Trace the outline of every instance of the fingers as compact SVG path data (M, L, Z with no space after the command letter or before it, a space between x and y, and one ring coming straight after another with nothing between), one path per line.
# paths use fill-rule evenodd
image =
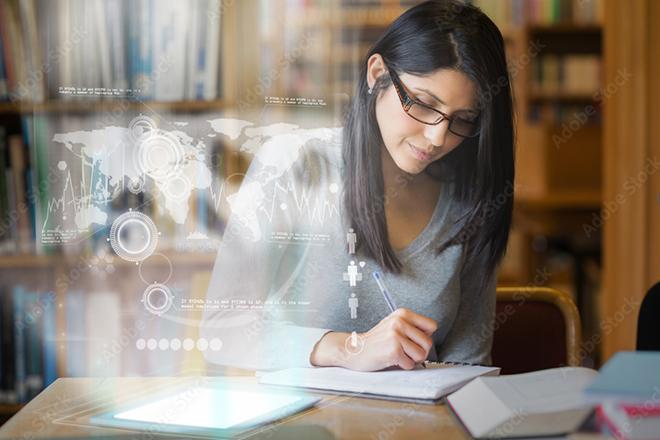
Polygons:
M427 358L428 354L431 349L433 342L430 336L425 333L417 327L413 326L403 319L397 319L392 322L392 329L398 332L418 346L423 352L423 361Z
M427 353L419 346L410 340L405 338L403 338L400 342L402 348L406 356L404 356L412 361L412 365L410 368L414 367L415 364L422 362L426 359Z
M399 367L403 369L409 370L414 368L416 364L415 360L408 355L406 351L405 344L410 343L407 341L401 340L403 341L397 342L390 364Z
M404 322L396 325L399 329L391 329L391 333L390 340L393 344L392 349L392 356L391 361L393 365L397 365L404 369L410 369L414 368L416 364L422 362L427 358L430 347L430 343L423 339L422 346L418 345L405 331L415 332L421 335L421 339L428 338L423 332ZM416 337L420 337L418 334Z
M429 335L436 331L438 326L436 321L430 318L414 312L408 309L404 308L399 308L390 314L388 317L399 317L405 320L416 327L420 329L425 333Z

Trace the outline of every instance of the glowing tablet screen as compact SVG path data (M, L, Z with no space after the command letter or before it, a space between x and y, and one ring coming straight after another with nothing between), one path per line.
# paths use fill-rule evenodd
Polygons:
M114 415L114 419L149 423L153 423L155 429L160 424L217 429L226 429L287 406L302 399L297 395L202 387L194 387L173 395Z

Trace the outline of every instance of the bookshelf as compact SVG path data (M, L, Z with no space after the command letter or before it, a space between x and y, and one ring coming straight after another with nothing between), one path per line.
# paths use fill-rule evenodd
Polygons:
M242 0L217 7L222 20L219 47L220 59L219 92L208 100L183 98L163 100L147 96L127 101L91 98L61 99L47 86L47 96L38 101L0 102L0 123L15 133L20 132L22 119L26 117L58 118L64 116L89 117L124 109L134 113L182 114L200 118L222 115L236 116L236 108L246 107L256 113L263 109L263 96L323 97L339 115L352 93L359 64L373 41L398 15L418 1L362 1ZM474 2L494 19L503 32L509 58L517 62L518 72L513 78L519 137L518 162L519 189L516 198L516 219L509 252L500 274L500 282L519 285L533 283L539 268L557 267L554 278L543 281L578 295L573 269L574 255L565 252L560 255L537 243L542 236L548 244L556 239L548 229L559 213L579 216L597 211L601 205L600 176L593 171L600 169L599 157L588 169L589 173L570 171L581 187L557 185L557 170L565 170L572 158L569 148L562 148L559 155L552 146L552 135L561 125L553 110L588 105L594 101L594 93L556 88L552 91L540 90L533 85L533 67L539 56L586 55L601 59L602 13L598 1L580 1L579 14L572 19L565 9L576 2L523 0L497 1L484 0ZM0 274L19 272L27 275L47 272L51 282L68 273L87 252L75 255L20 253L0 256ZM182 268L181 279L198 269L210 270L215 254L169 250L162 251L172 264ZM586 139L590 157L600 151L600 123L594 120L586 129L577 131L572 140ZM134 265L115 257L116 274L108 284L134 280ZM235 154L237 146L228 141L225 152L233 157L224 172L229 175L245 169L247 163ZM67 349L58 348L58 374L67 373ZM57 309L57 331L67 328L66 314ZM0 405L0 414L10 414L21 405ZM297 108L276 108L280 115L294 114ZM66 299L68 291L67 285L57 291L58 298ZM537 53L532 44L539 40L544 47ZM527 53L531 61L523 62ZM586 169L581 164L577 171ZM548 4L554 8L543 9Z
M502 284L549 285L566 291L573 296L581 313L585 340L592 338L599 331L596 299L599 295L601 242L599 229L588 237L583 230L600 211L602 204L602 101L597 94L602 86L602 40L605 3L598 0L590 2L515 0L492 2L486 0L475 2L504 30L511 70L517 119L516 178L517 184L514 211L514 226L508 254L503 263L500 278ZM587 354L586 365L597 366L599 362L599 348L595 347Z
M159 10L148 9L151 1L110 0L101 2L74 0L48 2L42 10L37 8L37 0L9 1L0 4L0 143L2 156L10 159L4 141L19 139L25 149L26 172L37 173L41 171L34 155L34 138L44 127L56 130L58 121L70 119L84 127L109 117L119 124L139 115L151 117L158 124L169 124L168 129L176 128L173 122L183 119L191 123L224 117L248 119L261 108L262 101L250 101L240 91L254 89L257 82L256 41L241 30L255 27L257 1L225 2L217 0L197 0L189 2L159 2ZM46 345L55 350L57 376L87 374L82 370L73 371L70 363L79 347L68 343L75 338L70 322L80 320L93 326L85 309L95 301L99 327L109 323L103 316L103 303L108 304L107 315L119 317L121 332L143 322L161 332L169 327L153 323L140 314L139 297L148 283L160 281L149 277L170 270L172 289L177 292L191 289L191 280L196 272L210 270L216 257L208 245L182 249L178 238L191 233L190 226L176 226L163 215L154 215L154 219L173 240L161 240L154 258L149 258L139 267L114 255L111 262L112 272L94 272L98 246L107 234L98 228L91 232L97 244L70 249L66 246L41 247L33 242L27 242L28 251L3 246L18 238L3 227L0 236L0 321L6 319L1 314L18 285L29 295L38 295L38 301L26 300L25 307L32 307L53 292L57 302L45 307L43 314L55 319L54 343L44 340L36 347L28 339L23 358L28 365L39 351L46 364ZM248 163L231 139L218 136L205 141L211 148L206 158L214 180L232 177L226 188L235 190ZM27 397L16 396L13 384L6 383L4 368L0 397L0 423L18 411L28 399L44 385L31 385ZM35 229L34 212L42 201L28 193L11 200L0 196L0 212L4 225L5 215L21 211L22 205L31 208L28 215ZM114 96L64 96L60 87L78 86L114 89ZM175 22L173 33L163 37L170 45L171 54L157 53L158 28ZM143 197L129 195L109 208L113 211L146 206ZM225 222L228 209L225 202L216 205L217 209L208 227ZM190 202L191 216L201 221L201 198ZM83 370L92 371L90 359L102 353L83 351ZM12 178L13 166L3 159L1 179ZM134 40L140 33L141 25L149 28L154 40ZM166 71L158 72L158 55L173 60ZM69 310L70 301L84 301L82 316ZM204 30L189 39L186 33L188 26L199 29L200 20L205 20ZM0 352L3 364L16 353ZM124 362L113 370L117 374L127 372ZM113 341L125 339L124 333L117 333ZM28 375L47 374L43 371L28 371ZM115 300L110 302L108 292L117 293ZM147 369L158 371L158 365L146 365ZM139 366L132 365L133 374L139 374ZM12 325L0 327L5 335ZM204 55L197 59L187 56L194 53ZM25 180L28 191L31 180L28 175ZM86 38L77 38L77 31Z

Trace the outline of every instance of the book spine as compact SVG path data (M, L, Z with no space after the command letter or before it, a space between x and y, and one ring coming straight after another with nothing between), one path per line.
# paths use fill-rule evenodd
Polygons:
M9 205L8 192L9 189L7 185L6 174L7 165L6 160L7 156L7 152L5 140L5 132L4 127L0 127L0 255L6 252L5 248L8 240L10 240L9 234L10 230L10 224L9 213L10 209Z
M85 310L86 306L86 299L82 291L69 291L66 296L65 304L67 345L66 349L67 363L67 376L75 377L79 377L87 375L85 366L86 360L86 340L85 336L86 318Z
M30 250L31 239L29 212L28 202L25 181L26 183L26 158L25 149L22 139L20 135L13 135L9 137L9 148L11 165L13 173L13 179L16 201L17 215L18 247L21 253L28 253Z
M94 0L91 6L93 18L95 24L96 34L98 38L98 63L100 66L100 83L103 88L110 89L113 87L113 83L111 61L111 37L107 25L107 17L104 3L99 0Z
M204 100L211 100L219 96L218 89L218 74L220 62L220 37L221 19L218 14L213 14L211 17L204 17L207 28L206 54L205 61ZM217 11L221 11L221 7L220 0L209 0L209 10Z
M135 30L137 34L137 56L135 70L136 76L134 81L136 86L140 91L139 96L145 99L153 99L153 81L152 77L153 69L153 42L154 38L153 31L153 0L142 0L137 4L138 24Z
M15 86L16 81L14 64L15 60L13 49L11 45L10 32L10 22L11 18L9 14L9 5L4 2L0 2L0 32L2 39L4 59L5 61L8 95L9 95Z
M24 118L24 131L28 140L31 162L33 165L33 180L34 202L35 246L37 254L46 254L51 253L52 248L44 248L42 241L42 229L47 216L50 183L49 179L47 145L48 128L46 118L38 116Z
M24 330L25 334L26 372L27 399L30 400L40 392L43 387L43 364L42 360L43 350L42 338L43 330L43 307L39 294L35 292L26 292L24 296L24 315L23 320L25 324Z
M5 381L5 363L8 358L4 350L4 325L3 327L4 319L4 296L5 292L4 291L3 286L0 286L0 345L0 367L0 404L6 403L6 396L5 391L7 387Z
M8 97L8 86L4 59L5 59L3 47L2 32L0 32L0 100L6 100Z
M0 377L2 389L4 393L4 402L10 404L17 403L17 398L15 388L16 377L15 376L15 359L14 310L13 293L6 291L2 291L0 299L0 312L2 315L2 327L0 327L0 331L2 347L0 347L2 351L3 364L2 373Z
M34 102L43 102L45 98L45 83L44 66L42 66L42 49L39 40L37 21L35 0L22 0L18 3L20 20L25 47L27 71L25 89L23 93L27 94L29 99Z
M18 402L24 402L27 397L26 372L26 351L24 309L25 291L22 286L15 286L13 292L14 320L14 342L15 352L14 356L15 364L15 389Z
M120 0L110 0L104 3L106 8L107 25L109 32L109 41L111 53L112 79L114 87L121 90L127 89L129 85L127 80L126 59L124 37L126 30L125 24L129 18L124 9L124 3Z
M57 379L57 340L56 315L55 292L49 292L43 295L44 303L43 326L43 333L42 337L44 349L43 358L44 365L43 366L44 375L43 380L43 386L46 387Z

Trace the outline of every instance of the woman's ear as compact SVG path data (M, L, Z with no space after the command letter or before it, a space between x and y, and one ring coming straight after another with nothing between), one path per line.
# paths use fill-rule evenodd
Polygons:
M373 89L374 86L378 77L387 72L387 70L381 55L376 53L369 57L367 64L367 78L366 78L369 89Z

